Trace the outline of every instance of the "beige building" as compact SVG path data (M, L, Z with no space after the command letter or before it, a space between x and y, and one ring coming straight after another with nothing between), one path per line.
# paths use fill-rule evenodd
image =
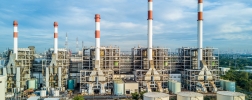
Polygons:
M125 90L124 88L125 92L126 95L131 95L131 93L133 93L137 92L138 94L138 90L139 86L137 82L130 80L124 80L125 84Z

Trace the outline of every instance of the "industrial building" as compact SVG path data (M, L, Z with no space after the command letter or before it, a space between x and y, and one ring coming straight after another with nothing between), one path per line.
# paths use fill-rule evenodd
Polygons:
M60 93L62 93L66 91L67 87L67 82L69 75L70 54L69 51L65 48L58 48L58 23L56 22L54 22L54 48L47 51L46 51L44 60L43 58L42 61L42 70L43 82L44 82L41 93L42 92L47 91L51 92L47 95L51 96L56 97L60 96ZM45 96L46 94L47 93L42 93L42 96Z
M220 79L219 72L219 68L218 70L219 64L218 66L219 62L218 56L219 58L218 52L218 49L214 48L203 48L203 63L202 61L200 67L198 67L197 53L197 49L193 48L187 48L183 47L178 49L179 60L179 64L181 67L180 72L181 70L182 78L181 76L182 80L181 81L183 85L181 86L191 91L206 92L204 93L211 92L216 92L217 90L216 84L217 84L219 88L219 77ZM217 52L213 52L216 51L217 51Z
M67 93L78 91L78 93L89 95L112 95L116 96L121 95L131 95L131 93L148 92L145 96L148 100L151 100L160 96L165 99L169 99L169 94L178 96L178 98L189 98L193 96L197 96L203 99L203 95L199 93L215 93L220 90L223 90L219 87L225 87L220 79L219 64L219 52L217 48L209 47L203 48L203 0L198 0L198 48L184 47L176 49L176 52L172 52L170 48L158 47L153 47L152 42L152 29L153 13L152 0L148 0L148 28L147 47L134 47L128 52L122 52L118 46L100 46L100 34L104 34L100 30L101 17L99 14L95 14L95 28L94 32L95 42L95 47L87 47L83 46L81 50L76 53L72 53L67 47L63 48L58 48L58 23L54 21L54 48L50 48L42 54L36 54L34 45L27 48L18 48L18 40L17 21L13 22L14 28L14 48L3 53L3 57L0 63L2 66L0 73L5 76L0 76L1 82L6 82L5 91L5 98L27 97L35 90L40 90L40 98L52 97L56 97L60 98L67 95ZM181 92L181 88L188 91L195 91L188 93ZM14 95L21 92L23 95ZM67 44L67 34L66 36L66 46ZM0 86L4 87L1 83Z

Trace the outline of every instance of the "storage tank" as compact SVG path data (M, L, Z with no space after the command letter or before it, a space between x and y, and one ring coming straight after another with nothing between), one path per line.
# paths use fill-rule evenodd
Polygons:
M175 82L172 82L172 93L177 94L179 92L181 92L181 83L177 82L173 81Z
M45 97L46 95L46 90L41 90L40 95L41 97Z
M39 79L35 78L35 89L38 89L38 80Z
M71 79L67 81L68 90L74 90L74 81L75 80Z
M115 80L114 83L114 95L124 95L124 82L121 80Z
M145 93L143 99L144 100L169 100L169 94L162 93L156 92L147 92L149 93Z
M217 100L245 100L245 94L237 92L225 91L218 91L217 94Z
M177 95L177 100L204 100L203 94L198 93L194 92L178 92ZM224 98L223 100L225 100Z
M225 81L225 90L235 92L235 82L229 81Z
M1 88L0 93L0 100L5 100L6 84L7 76L0 75L0 90Z
M76 78L72 79L74 80L74 89L77 85L77 79Z
M59 95L59 90L54 90L53 92L53 96L58 97Z
M169 92L170 91L172 91L172 84L173 80L169 80L168 85Z
M36 89L36 83L35 79L31 79L27 81L27 83L28 89Z
M54 88L51 88L50 92L49 93L50 96L53 96L54 94Z
M225 89L225 80L220 79L220 86L224 91Z

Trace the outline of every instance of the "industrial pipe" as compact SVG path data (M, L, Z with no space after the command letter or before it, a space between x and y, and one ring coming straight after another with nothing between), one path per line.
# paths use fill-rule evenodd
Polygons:
M203 47L203 0L198 0L198 69L202 68L200 67L202 59L202 53L203 49L202 51Z
M14 29L13 36L14 40L14 44L13 53L16 54L16 60L18 57L18 22L15 20L13 23Z
M56 22L54 22L54 54L56 54L57 56L58 50L58 23ZM56 58L57 58L57 57L56 56Z
M100 62L99 59L100 61L100 15L99 14L95 14L95 60L98 61L99 61L99 63L100 66Z
M152 26L153 14L152 16L153 12L152 14L153 6L152 8L153 4L152 0L148 0L148 51L147 49L148 53L148 60L152 60Z

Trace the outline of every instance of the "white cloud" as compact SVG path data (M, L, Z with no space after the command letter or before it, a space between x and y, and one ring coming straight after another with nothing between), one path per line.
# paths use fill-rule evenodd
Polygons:
M101 45L116 45L120 46L121 50L128 50L133 47L138 45L146 46L147 42L147 1L143 0L92 0L84 3L74 2L64 2L54 1L50 4L44 1L36 2L21 2L22 4L26 4L31 6L25 6L7 1L0 5L0 19L1 17L0 25L1 35L9 37L6 39L0 37L0 42L6 42L6 45L0 47L0 51L7 47L12 47L12 20L17 19L20 23L19 27L20 35L19 43L24 43L26 45L36 45L36 48L48 48L53 45L53 21L59 21L59 36L60 46L64 47L64 37L66 32L68 32L69 43L71 48L75 48L75 40L77 36L79 40L83 40L86 46L94 45L94 31L95 27L94 18L94 14L99 13L101 16ZM155 0L153 7L154 12L153 31L153 45L158 46L169 47L173 49L183 46L196 46L197 32L197 0L182 0L184 1L176 0ZM212 41L224 41L233 40L229 43L241 40L245 40L252 43L251 38L252 34L248 34L252 32L252 13L251 2L245 1L230 0L220 1L213 0L211 1L204 1L204 43L213 46L219 47L224 44L215 43ZM30 42L29 38L33 38L37 42ZM234 47L239 47L239 45L234 45ZM17 7L21 9L16 9Z
M170 11L168 13L168 10L164 16L164 19L173 21L182 20L180 19L184 18L183 13L183 11L179 10L174 10Z

